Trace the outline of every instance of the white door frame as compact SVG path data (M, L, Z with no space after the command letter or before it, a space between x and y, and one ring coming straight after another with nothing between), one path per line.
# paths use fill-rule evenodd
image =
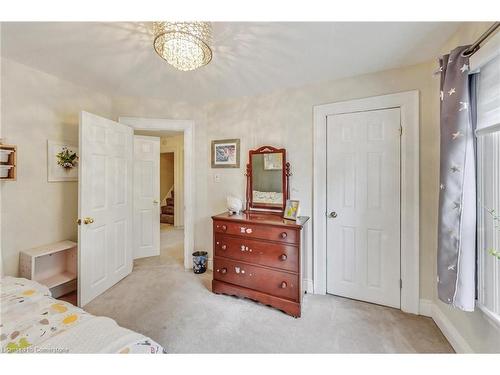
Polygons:
M327 161L326 126L327 116L331 115L392 108L400 108L402 129L401 146L401 275L402 282L401 297L401 310L415 314L419 314L419 164L419 92L415 90L405 92L314 106L313 111L313 143L313 243L313 277L315 294L326 294L327 285L326 280L327 269L326 254L327 216L326 208L327 200L326 175Z
M193 206L195 193L194 174L194 121L188 120L154 119L156 118L123 117L119 117L119 122L130 126L135 130L154 131L178 131L184 133L184 267L188 269L192 268L192 258L191 254L194 247L194 211Z

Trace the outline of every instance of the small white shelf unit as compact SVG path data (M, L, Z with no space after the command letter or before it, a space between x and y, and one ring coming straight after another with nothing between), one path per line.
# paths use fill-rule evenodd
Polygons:
M60 297L77 289L77 243L72 241L67 240L27 250L21 251L20 256L20 273L22 277L36 281L49 288L54 298Z

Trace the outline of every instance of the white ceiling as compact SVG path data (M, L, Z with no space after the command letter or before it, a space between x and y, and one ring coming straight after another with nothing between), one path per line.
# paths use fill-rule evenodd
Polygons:
M150 23L2 23L2 56L82 85L117 96L141 96L193 102L210 101L230 97L261 94L277 89L299 86L320 81L330 80L410 65L436 58L440 48L458 27L459 23L424 22L420 23L310 23L254 23L226 22L213 24L214 41L212 45L214 54L211 64L191 72L180 72L163 61L153 50Z

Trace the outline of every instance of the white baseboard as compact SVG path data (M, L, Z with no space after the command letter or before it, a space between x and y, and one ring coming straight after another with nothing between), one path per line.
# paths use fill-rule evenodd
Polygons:
M459 331L437 305L432 300L420 299L420 315L431 317L454 349L456 353L475 353L470 346L460 333Z
M432 317L432 314L434 306L434 305L433 301L425 299L420 299L419 306L419 315L420 315L433 318Z
M304 278L303 281L303 287L306 293L313 294L314 292L313 284L313 280L312 279L308 279Z

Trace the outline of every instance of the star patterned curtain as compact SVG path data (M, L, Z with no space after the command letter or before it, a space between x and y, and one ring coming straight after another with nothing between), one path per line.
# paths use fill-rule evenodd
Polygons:
M469 47L462 45L440 59L441 82L440 101L440 186L437 271L438 296L440 300L464 311L473 311L475 299L475 275L476 209L474 132L471 111L471 97L469 83L469 59L461 54Z

